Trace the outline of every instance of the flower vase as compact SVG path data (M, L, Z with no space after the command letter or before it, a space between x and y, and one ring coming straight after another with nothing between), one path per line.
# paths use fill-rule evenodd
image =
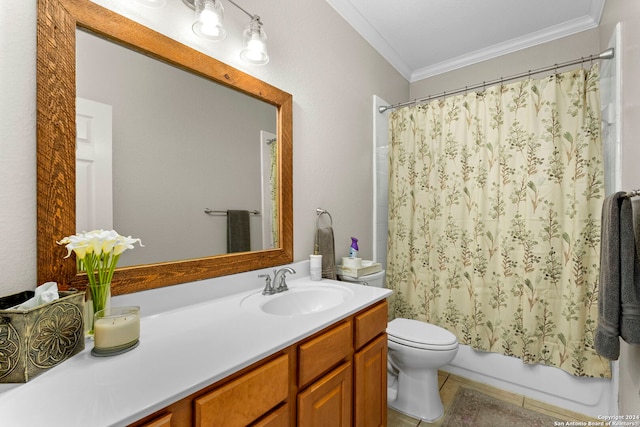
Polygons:
M100 311L110 307L111 293L111 283L104 284L88 285L87 288L85 311L85 335L92 337L94 332L94 314Z

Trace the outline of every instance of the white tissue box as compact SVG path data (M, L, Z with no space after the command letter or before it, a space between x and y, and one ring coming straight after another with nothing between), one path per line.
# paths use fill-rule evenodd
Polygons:
M25 383L41 373L55 366L83 350L85 346L84 331L84 293L76 291L59 292L60 298L51 302L29 309L0 309L0 354L7 356L0 366L0 383ZM0 298L0 307L9 307L19 304L29 297L28 293L23 293Z
M342 265L336 266L337 274L341 276L346 276L356 278L376 273L382 270L380 263L366 260L362 260L361 266L358 268L353 268L348 266Z

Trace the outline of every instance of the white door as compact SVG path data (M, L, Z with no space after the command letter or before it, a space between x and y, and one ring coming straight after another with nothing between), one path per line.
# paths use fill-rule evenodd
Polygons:
M112 173L112 106L81 98L76 98L76 120L77 128L76 151L76 230L80 232L101 229L109 230L113 228Z

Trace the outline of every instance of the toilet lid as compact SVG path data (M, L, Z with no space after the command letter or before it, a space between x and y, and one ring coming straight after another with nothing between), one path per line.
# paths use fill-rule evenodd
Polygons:
M426 345L430 348L435 347L450 347L457 344L457 339L455 335L446 329L427 323L410 319L397 318L388 323L387 332L389 339L402 344L413 345L417 347L421 347Z

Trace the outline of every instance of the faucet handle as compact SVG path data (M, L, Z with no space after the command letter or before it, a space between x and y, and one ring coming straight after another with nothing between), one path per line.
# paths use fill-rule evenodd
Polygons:
M262 290L262 295L272 295L276 293L276 291L273 286L271 282L271 278L269 274L261 274L257 276L260 278L265 278L265 287L263 291Z
M277 285L276 292L283 292L288 290L288 287L286 283L286 273L296 274L296 271L289 267L284 267L279 270L278 270L277 274L279 274L279 283L274 283L275 284L273 285ZM276 276L274 276L274 282L275 282L276 278Z

